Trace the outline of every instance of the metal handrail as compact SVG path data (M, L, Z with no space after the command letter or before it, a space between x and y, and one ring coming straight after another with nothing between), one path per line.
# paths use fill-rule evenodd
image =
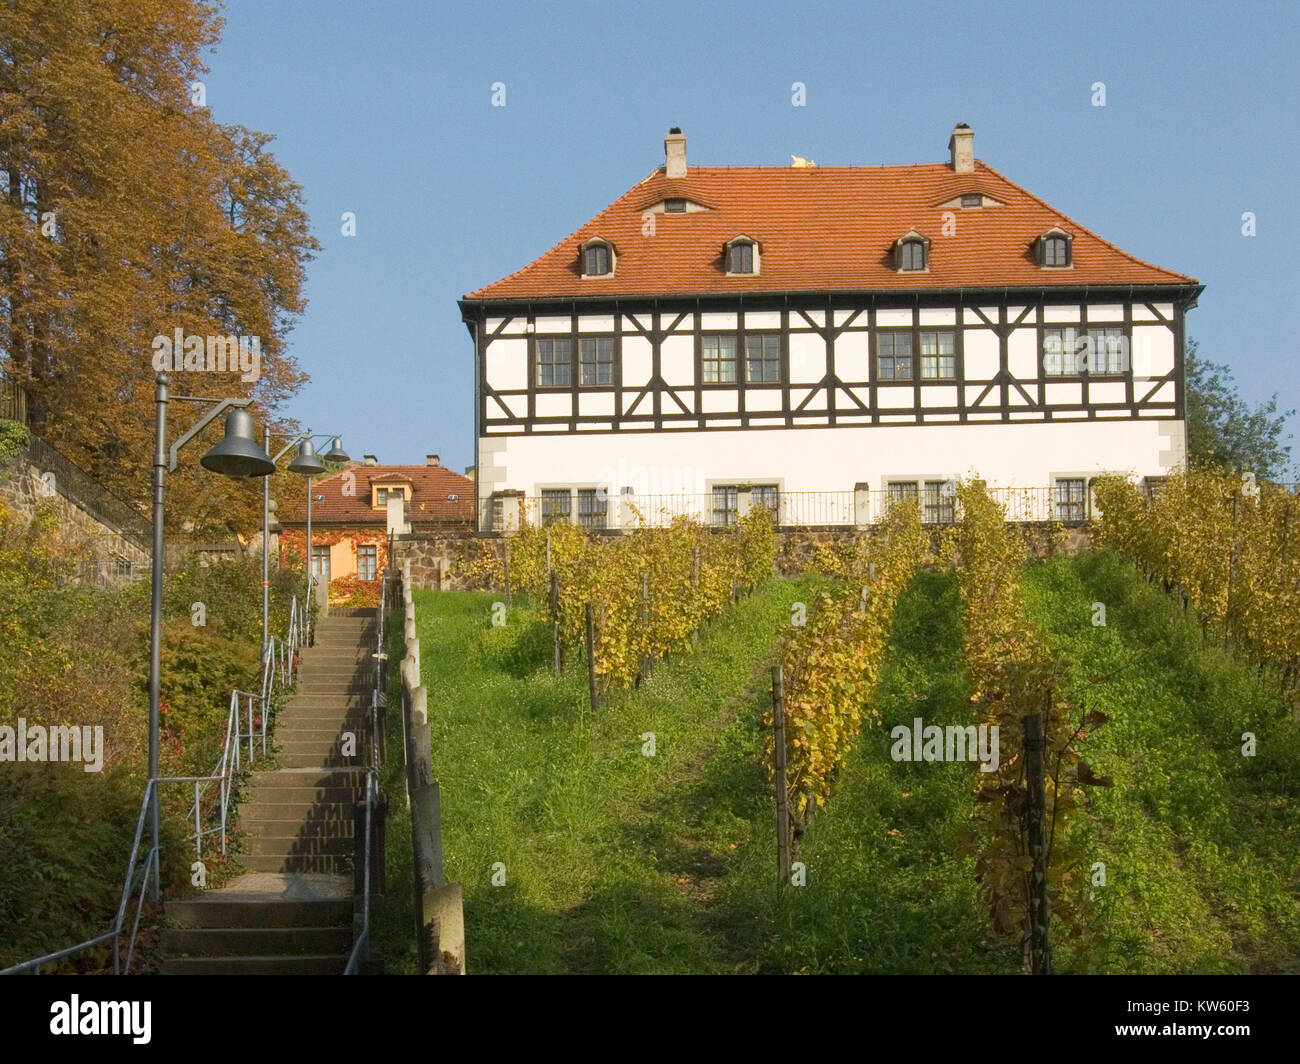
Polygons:
M368 768L364 828L363 859L362 924L343 974L359 974L359 963L370 956L370 927L372 840L374 807L378 799L379 768L382 760L380 714L386 707L385 677L387 601L391 569L391 545L389 553L390 567L385 568L380 581L380 596L377 611L375 668L370 721L370 764Z
M209 776L159 777L147 781L126 872L121 900L109 931L69 947L1 970L0 975L31 972L39 974L43 966L112 941L114 974L129 974L147 890L152 880L155 892L161 892L160 848L150 846L137 874L141 843L151 798L157 795L159 783L190 783L195 794L186 820L193 819L194 833L185 840L195 842L197 860L202 860L203 838L220 832L222 856L227 853L230 797L237 774L244 764L243 745L248 744L247 762L250 767L255 759L256 730L253 726L252 705L255 700L261 707L261 748L265 757L268 713L276 690L275 676L278 671L280 691L292 686L302 614L296 596L291 603L288 637L280 642L271 637L263 657L262 695L235 689L231 693L221 756ZM220 819L216 827L203 829L202 800L215 782L218 786ZM123 932L129 902L138 887L139 894L123 963L119 940ZM241 731L240 710L244 708L248 729ZM277 662L275 646L279 642L281 659Z

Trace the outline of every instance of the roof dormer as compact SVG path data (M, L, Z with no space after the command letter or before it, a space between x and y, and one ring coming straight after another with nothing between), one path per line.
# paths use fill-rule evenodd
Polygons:
M579 248L580 267L582 278L610 277L614 275L616 263L616 251L613 244L602 238L594 237L581 244Z
M930 241L915 230L912 230L897 239L894 246L894 255L895 269L900 272L927 272L929 268L929 259Z
M1072 235L1054 226L1035 240L1037 264L1042 268L1069 268L1073 266Z
M723 257L726 276L750 276L760 274L760 245L754 238L741 234L726 242L723 249Z

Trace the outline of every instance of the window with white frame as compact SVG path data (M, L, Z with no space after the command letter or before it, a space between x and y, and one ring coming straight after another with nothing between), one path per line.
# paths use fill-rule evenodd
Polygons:
M358 579L364 581L374 581L377 577L377 544L359 544L357 550L357 571Z
M613 384L614 341L612 337L587 337L580 340L579 361L580 376L579 383L583 386L608 386Z
M569 387L571 383L572 343L569 338L539 338L536 342L536 383L538 387Z
M736 336L729 334L717 334L701 336L701 379L703 383L735 383L737 379L736 368Z
M571 522L572 502L572 495L570 489L547 489L542 491L541 507L542 525L567 524Z
M1058 478L1055 482L1056 519L1063 522L1082 522L1086 516L1086 497L1087 487L1084 478Z
M955 378L955 333L951 330L924 330L920 331L920 341L921 379L926 380L950 380Z
M590 529L604 529L607 525L608 514L607 493L604 488L578 489L578 522L580 526Z

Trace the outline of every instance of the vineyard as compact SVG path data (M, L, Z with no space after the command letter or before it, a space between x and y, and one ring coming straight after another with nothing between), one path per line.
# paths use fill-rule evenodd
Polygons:
M1119 481L1098 486L1101 549L1037 563L980 481L958 486L956 523L942 531L924 528L914 505L898 504L874 533L815 550L816 569L793 581L773 577L774 531L761 510L725 532L686 523L606 537L568 526L524 529L483 561L506 594L436 594L421 615L431 647L446 639L455 652L426 656L436 769L444 783L447 858L467 885L467 918L476 928L484 970L590 971L1169 972L1295 971L1300 949L1299 728L1287 699L1297 648L1274 603L1291 603L1298 584L1286 538L1296 500L1262 484L1259 498L1233 498L1229 482L1188 479L1150 501ZM953 735L996 734L992 764L952 755ZM781 859L774 812L787 808L798 876ZM925 756L899 756L895 734L925 725ZM486 870L506 867L506 890ZM1259 746L1243 756L1243 732Z

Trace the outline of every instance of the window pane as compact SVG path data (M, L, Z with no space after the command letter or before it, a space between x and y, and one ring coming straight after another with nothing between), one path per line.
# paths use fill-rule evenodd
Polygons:
M565 524L570 522L571 508L571 492L566 489L552 489L542 491L542 525Z
M948 481L926 481L925 486L924 511L923 520L929 523L952 523L954 519L954 495Z
M923 379L952 379L955 375L954 334L949 331L922 331L921 336L921 375Z
M775 382L780 380L780 341L778 336L770 335L747 335L745 338L746 358L746 379L751 382Z
M724 527L731 527L736 524L738 507L737 487L733 486L716 486L712 489L713 503L712 522L715 526Z
M731 335L702 336L702 382L707 383L732 383L736 381L736 337Z
M1083 479L1061 479L1056 481L1057 519L1063 521L1083 521L1085 516L1085 485Z
M579 489L578 494L578 514L579 524L586 528L605 528L607 521L607 492L603 489Z

